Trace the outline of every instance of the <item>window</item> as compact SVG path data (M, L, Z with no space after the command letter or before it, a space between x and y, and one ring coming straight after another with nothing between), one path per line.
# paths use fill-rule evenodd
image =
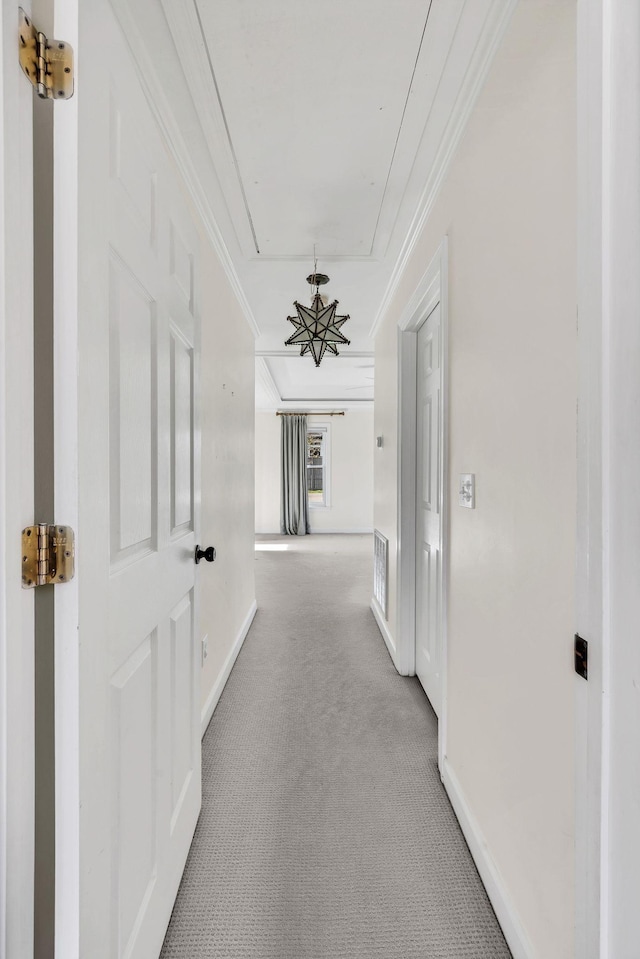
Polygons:
M306 462L308 503L310 507L325 507L329 506L328 487L328 426L318 426L307 430L307 458Z

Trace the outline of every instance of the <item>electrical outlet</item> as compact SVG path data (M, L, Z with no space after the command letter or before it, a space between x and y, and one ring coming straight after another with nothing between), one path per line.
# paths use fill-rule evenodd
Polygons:
M208 656L208 635L206 635L202 638L201 645L202 661L202 665L203 665Z

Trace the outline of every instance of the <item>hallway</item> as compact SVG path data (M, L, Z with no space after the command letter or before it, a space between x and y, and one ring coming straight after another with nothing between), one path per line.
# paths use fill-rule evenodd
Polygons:
M369 607L371 576L371 536L322 535L303 537L260 537L255 548L258 612L203 741L203 801L201 814L162 952L162 959L457 959L507 959L510 955L438 776L436 721L418 681L400 677L393 667Z

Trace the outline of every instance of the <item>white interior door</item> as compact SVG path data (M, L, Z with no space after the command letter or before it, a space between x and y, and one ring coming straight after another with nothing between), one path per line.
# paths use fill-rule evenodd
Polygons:
M58 871L57 956L61 959L157 959L198 816L201 790L197 572L194 557L199 498L198 379L198 237L188 206L141 87L132 53L108 0L88 4L59 0L56 30L76 45L78 68L74 122L61 118L56 134L58 282L76 319L74 328L61 299L56 323L62 337L76 342L76 353L57 357L57 397L68 413L58 438L60 497L76 484L78 505L76 603L60 593L58 681L58 763L63 783L58 805ZM74 742L79 756L74 774Z
M20 69L18 58L18 5L3 3L0 15L0 212L2 227L0 234L0 834L0 957L31 957L33 953L34 771L34 593L21 588L21 529L34 523L33 450L33 255L32 88ZM29 2L21 5L29 12Z
M416 418L416 672L437 715L440 715L442 698L441 662L442 656L441 624L442 620L442 431L441 423L442 383L442 356L441 311L439 303L419 329L417 337Z

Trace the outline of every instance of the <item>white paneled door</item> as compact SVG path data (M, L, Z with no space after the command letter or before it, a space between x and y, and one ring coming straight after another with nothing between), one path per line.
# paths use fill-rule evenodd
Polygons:
M440 716L442 699L441 661L442 657L442 492L441 486L442 464L441 406L442 400L442 358L441 307L437 305L419 329L417 337L416 418L416 672L436 714Z
M63 337L75 323L77 355L57 356L57 396L67 416L58 436L58 490L62 499L78 484L76 606L66 597L58 616L58 768L61 778L58 807L57 957L66 959L157 959L199 813L201 788L198 617L198 576L206 575L209 566L194 564L199 502L198 387L198 236L189 208L146 97L131 48L109 0L95 0L89 4L59 0L56 30L76 44L79 76L72 111L56 114L56 161L60 166L56 198L59 287L66 305L55 318ZM71 751L75 740L78 758L74 772Z

